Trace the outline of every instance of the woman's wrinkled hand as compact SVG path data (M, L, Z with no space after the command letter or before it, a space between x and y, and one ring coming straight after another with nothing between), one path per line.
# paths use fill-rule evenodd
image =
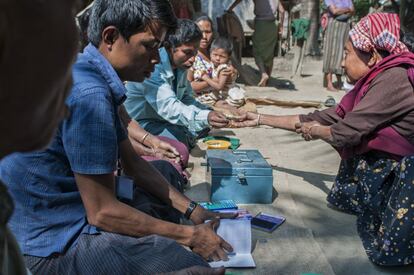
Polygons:
M229 124L229 120L220 112L215 111L211 111L208 115L208 119L209 125L215 128L224 128Z
M242 117L243 119L234 120L230 120L229 123L228 127L231 128L237 128L250 127L254 127L259 125L259 114L255 113L247 112L245 113L244 113Z
M301 134L303 138L307 141L309 141L315 139L314 135L313 137L312 134L312 128L316 126L321 126L319 122L315 121L312 121L308 122L299 122L295 124L295 130L297 134Z
M153 150L153 155L154 157L166 160L176 162L174 163L178 163L180 162L182 158L179 154L176 148L174 147L170 144L166 142L161 140L155 136L151 135L150 139L150 143Z

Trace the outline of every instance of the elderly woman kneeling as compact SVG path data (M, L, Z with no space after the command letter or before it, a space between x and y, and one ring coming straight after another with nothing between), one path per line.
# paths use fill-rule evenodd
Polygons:
M414 80L414 55L400 39L400 21L396 14L375 13L364 18L351 30L346 44L343 65L349 82L355 85L354 89L345 95L338 106L306 115L278 116L248 113L248 121L233 123L235 127L265 125L295 131L303 136L305 140L321 139L332 145L339 153L342 159L338 174L327 199L330 204L339 209L357 215L357 229L369 258L375 263L381 265L405 265L414 262L414 94L413 90Z

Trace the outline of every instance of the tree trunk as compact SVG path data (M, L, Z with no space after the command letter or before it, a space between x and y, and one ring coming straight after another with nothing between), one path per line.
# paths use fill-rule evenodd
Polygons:
M305 55L316 55L320 54L319 45L318 41L319 35L320 14L319 1L317 0L302 0L302 8L300 12L300 17L303 18L310 19L311 21L308 39L307 42L307 46L305 50Z
M201 4L200 0L193 0L193 4L195 12L197 13L201 12Z
M408 31L414 33L414 0L401 0L400 3L400 18L402 27L404 31Z

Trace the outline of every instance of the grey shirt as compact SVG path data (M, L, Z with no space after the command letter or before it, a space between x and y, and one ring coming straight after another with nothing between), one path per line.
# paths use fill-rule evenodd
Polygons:
M279 2L279 0L254 0L254 9L255 19L258 20L276 20L276 19L275 15L278 10Z
M362 139L382 128L390 125L401 135L407 139L410 143L414 144L414 95L413 86L409 80L407 73L407 69L402 67L394 67L383 72L373 80L366 95L352 111L346 114L344 119L340 118L336 113L334 107L321 111L316 111L307 115L301 115L299 119L303 122L312 121L317 121L324 125L331 125L332 136L334 141L333 145L339 147L352 147L360 144Z

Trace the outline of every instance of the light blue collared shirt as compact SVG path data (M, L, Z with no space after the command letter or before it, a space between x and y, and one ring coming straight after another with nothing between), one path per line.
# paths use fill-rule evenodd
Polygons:
M150 78L141 83L131 82L127 82L126 86L127 90L127 98L124 104L130 116L136 120L145 128L146 122L157 120L161 122L167 121L172 124L184 126L194 133L208 127L208 115L211 110L206 106L196 101L193 96L193 91L190 84L187 79L187 71L182 69L177 69L173 70L169 56L165 48L159 49L160 57L160 63L155 66L155 71L152 73Z

